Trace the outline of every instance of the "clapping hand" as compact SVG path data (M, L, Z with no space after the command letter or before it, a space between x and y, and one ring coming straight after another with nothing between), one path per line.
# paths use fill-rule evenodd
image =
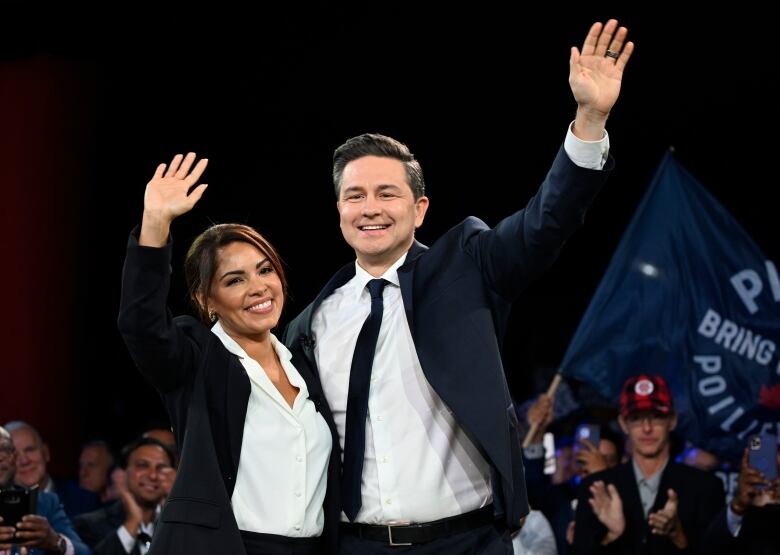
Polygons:
M602 540L602 544L607 544L619 538L623 533L625 529L625 517L623 513L622 501L618 492L613 484L606 485L600 480L593 483L590 487L590 491L592 496L589 501L595 515L598 519L607 529L607 536Z
M674 490L670 489L667 492L668 497L667 501L662 509L648 515L648 522L651 528L653 534L668 536L678 548L682 548L687 547L687 539L684 533L678 512L678 496Z

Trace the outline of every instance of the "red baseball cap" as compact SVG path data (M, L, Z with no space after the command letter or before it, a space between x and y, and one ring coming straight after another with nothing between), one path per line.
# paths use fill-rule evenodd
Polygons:
M668 414L673 410L672 397L665 381L661 376L641 374L630 378L624 383L620 397L620 414L624 416L641 411L654 411L664 414Z

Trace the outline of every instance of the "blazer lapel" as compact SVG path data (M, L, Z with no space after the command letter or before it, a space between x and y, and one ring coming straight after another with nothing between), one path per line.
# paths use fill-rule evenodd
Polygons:
M674 489L674 486L676 474L676 468L673 462L670 458L665 467L662 474L657 494L651 512L655 512L663 508L668 499L667 490L671 488Z
M316 340L312 331L312 322L314 314L323 301L337 289L347 283L355 274L355 263L352 262L342 267L329 281L321 291L316 298L305 310L303 316L304 325L299 338L304 356L313 373L318 376L319 374L314 355L314 348Z
M226 390L225 407L233 472L233 476L237 476L243 438L243 434L249 398L251 394L251 384L246 372L237 355L228 352L229 364L226 379Z
M620 489L622 495L626 496L622 500L627 522L633 523L633 527L639 535L646 525L646 521L640 496L637 483L637 478L634 471L633 465L630 461L621 466L621 480L623 483L623 489Z
M406 316L412 337L415 337L414 329L413 308L413 271L417 258L429 248L415 240L407 255L405 262L397 271Z

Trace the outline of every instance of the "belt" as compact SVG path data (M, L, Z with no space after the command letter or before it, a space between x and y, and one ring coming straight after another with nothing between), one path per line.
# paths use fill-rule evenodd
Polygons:
M384 542L392 546L405 546L428 542L443 537L473 529L496 522L492 504L485 507L466 513L426 523L411 523L407 521L393 521L380 525L342 522L339 527L342 533L353 535L365 539Z

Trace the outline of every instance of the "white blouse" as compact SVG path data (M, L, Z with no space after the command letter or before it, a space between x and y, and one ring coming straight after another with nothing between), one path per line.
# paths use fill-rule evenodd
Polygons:
M322 535L324 519L323 504L326 490L327 467L332 446L331 435L326 423L309 398L306 383L290 361L292 356L288 349L271 334L271 341L289 381L299 392L291 408L267 376L260 364L250 357L224 330L218 321L211 329L228 350L238 356L250 379L251 391L245 420L239 467L232 499L232 506L239 530L295 537L310 537Z

